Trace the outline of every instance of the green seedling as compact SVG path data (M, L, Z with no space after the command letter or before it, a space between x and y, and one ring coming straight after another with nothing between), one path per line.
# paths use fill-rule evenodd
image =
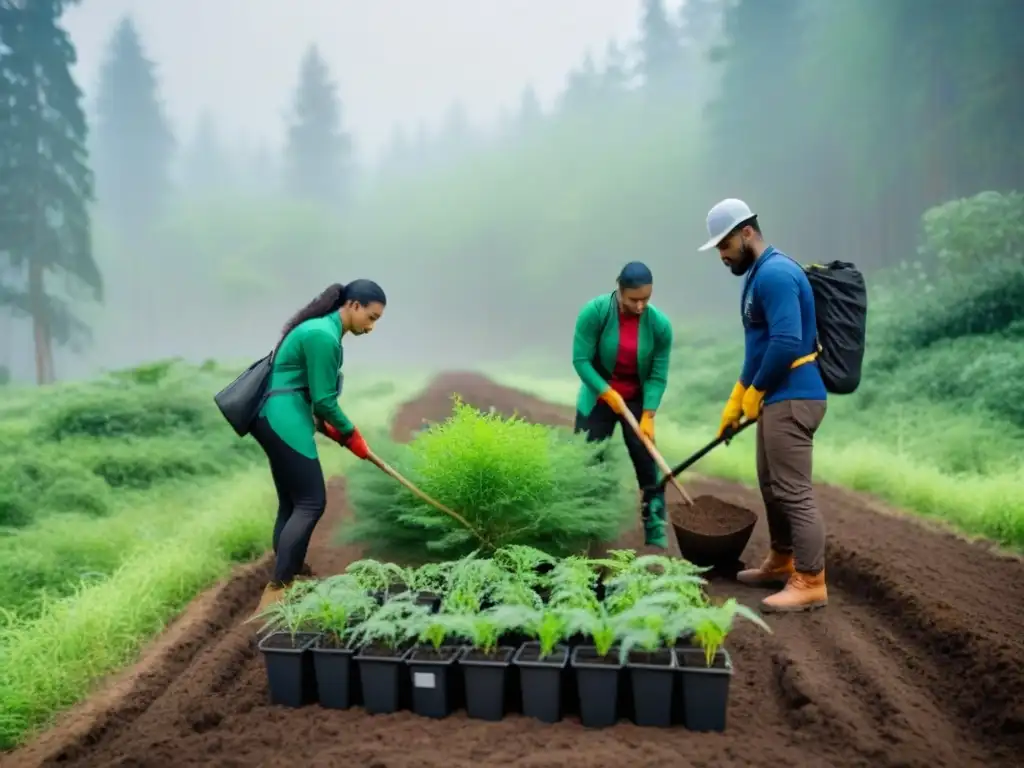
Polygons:
M406 574L403 568L393 563L383 563L376 560L367 558L351 563L346 569L345 573L352 575L363 589L369 592L382 592L387 593L390 587L401 582Z
M456 615L441 613L434 614L427 612L422 614L416 613L409 617L409 630L415 634L418 643L431 645L435 651L439 651L446 638L459 636L460 621L461 617Z
M704 649L706 665L710 667L718 650L731 630L734 620L738 616L746 619L770 634L772 630L759 615L747 606L740 604L734 598L730 598L718 606L709 605L691 610L688 619L694 633L694 642Z
M345 641L352 631L356 622L362 621L374 612L377 606L375 600L349 574L326 578L309 597L315 612L311 617L312 627L330 637L338 647L344 647Z
M503 615L500 607L474 614L459 614L451 616L452 623L451 628L453 634L470 642L473 648L487 654L493 653L501 636L515 627L509 623L507 615Z
M608 550L606 557L594 559L590 560L592 567L604 569L609 577L613 577L625 571L634 563L637 558L637 553L633 550Z
M620 642L620 663L627 663L630 652L637 648L647 652L653 652L665 647L674 645L678 637L690 628L687 614L673 610L663 601L659 601L656 594L640 600L632 608L616 616L615 622Z
M480 611L484 600L488 597L494 586L506 578L506 574L492 560L477 558L475 553L456 562L452 568L448 592L443 596L442 608L448 613L476 613Z
M548 604L564 608L590 608L596 601L594 590L597 584L598 576L590 560L582 556L570 556L559 562L551 572L551 596Z
M537 572L537 568L543 565L549 565L554 566L557 562L556 558L534 547L523 545L508 545L497 550L493 555L494 562L513 576L513 578L529 587L534 588L545 585L547 579Z
M409 568L404 570L403 580L411 591L443 595L448 586L452 571L457 561L450 561L441 563L429 563L416 568Z
M610 613L618 614L629 610L640 600L652 594L655 575L645 570L636 570L630 569L613 578L605 581L605 594L604 603Z
M707 584L706 580L696 575L678 572L671 572L656 576L648 585L650 592L654 594L668 593L677 597L682 605L691 606L703 606L709 604L705 588Z
M567 636L566 611L551 607L533 609L523 606L499 606L496 610L497 621L504 626L520 631L539 643L541 658L545 657L553 653L555 646Z
M313 618L316 613L316 605L313 595L318 582L306 581L298 581L289 586L280 600L246 621L264 620L263 624L257 632L261 634L267 631L283 631L288 632L293 643L298 633L312 630Z
M540 595L525 582L518 580L514 575L510 575L491 587L490 594L491 598L500 605L523 606L540 609L543 605Z
M611 612L605 604L599 604L591 610L572 609L564 612L565 630L565 635L570 636L577 633L587 636L592 640L597 654L602 657L607 656L615 642L620 639L624 625L620 618Z
M399 595L380 606L352 631L351 635L353 644L366 646L379 645L393 651L408 641L416 637L418 624L424 616L430 614L430 608L416 603L411 599L406 599L404 595Z

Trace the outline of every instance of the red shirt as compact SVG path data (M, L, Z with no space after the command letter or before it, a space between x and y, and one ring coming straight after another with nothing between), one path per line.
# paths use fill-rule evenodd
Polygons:
M616 391L627 401L636 399L642 392L642 384L639 378L637 357L640 316L619 311L619 345L614 369L609 384Z

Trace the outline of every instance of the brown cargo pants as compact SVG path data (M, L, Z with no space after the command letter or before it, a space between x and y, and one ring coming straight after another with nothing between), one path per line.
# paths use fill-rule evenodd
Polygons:
M827 401L809 400L787 400L764 406L756 427L757 470L760 489L765 506L772 548L779 553L793 554L797 571L816 575L824 568L825 546L825 524L815 502L812 484L813 437L825 417Z

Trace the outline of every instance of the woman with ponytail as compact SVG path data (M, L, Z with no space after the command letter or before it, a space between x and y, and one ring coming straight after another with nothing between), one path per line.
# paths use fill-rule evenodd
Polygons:
M360 336L370 332L385 310L386 297L378 283L361 279L345 285L335 283L299 311L285 325L273 360L267 398L250 432L267 455L278 498L278 511L273 533L273 548L277 559L273 579L266 587L256 613L280 599L284 590L298 575L312 576L304 561L314 528L322 516L326 506L326 487L314 437L318 430L364 460L370 451L363 437L338 404L343 356L342 339L345 334Z

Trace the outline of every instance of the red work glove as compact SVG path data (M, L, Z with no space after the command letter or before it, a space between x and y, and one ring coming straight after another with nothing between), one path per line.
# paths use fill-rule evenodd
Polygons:
M352 452L357 458L364 460L369 457L370 450L368 445L357 428L354 428L352 432L346 437L342 439L342 445Z
M344 439L339 430L329 423L324 422L320 422L318 431L319 431L327 437L339 444L343 444Z

